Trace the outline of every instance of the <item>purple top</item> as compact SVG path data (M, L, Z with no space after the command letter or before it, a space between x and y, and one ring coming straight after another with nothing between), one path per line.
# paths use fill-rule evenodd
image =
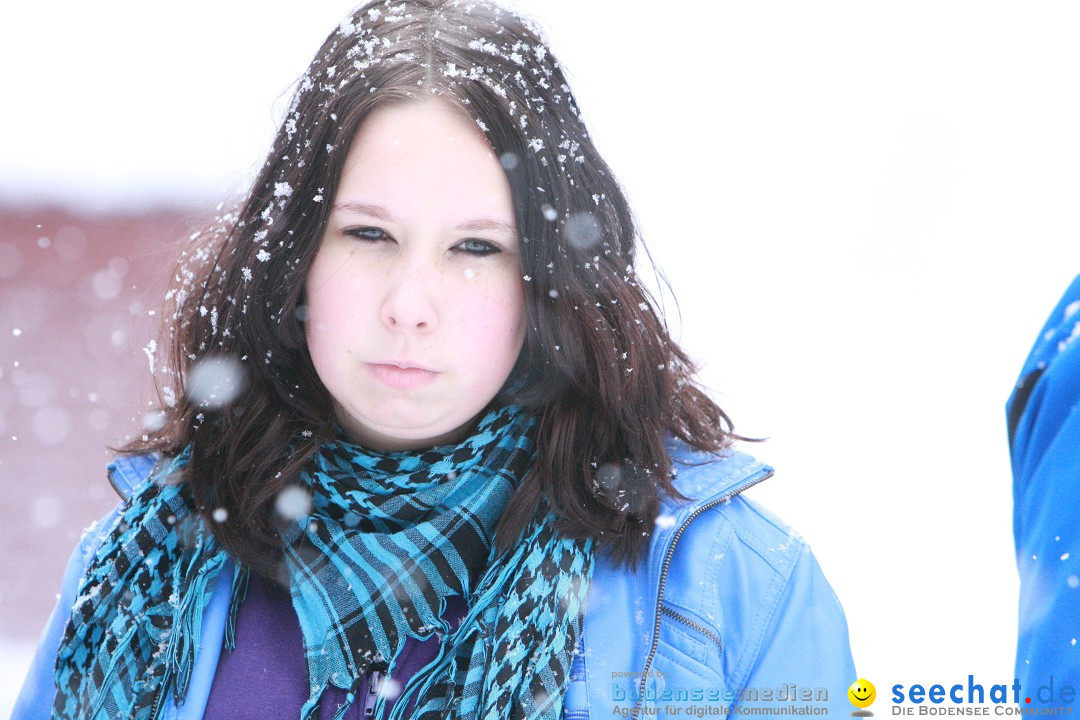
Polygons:
M262 720L268 717L299 718L301 708L309 697L307 672L301 628L287 589L271 583L252 573L246 598L238 610L235 649L221 653L203 720ZM433 636L423 641L409 637L399 658L394 680L402 688L413 675L435 658L439 650L438 638ZM317 715L319 720L331 720L345 701L346 691L330 685L323 695ZM456 630L467 609L464 598L450 595L443 618ZM342 720L366 720L364 712L368 697L368 684L366 680ZM393 703L388 696L386 703L387 712L392 708Z

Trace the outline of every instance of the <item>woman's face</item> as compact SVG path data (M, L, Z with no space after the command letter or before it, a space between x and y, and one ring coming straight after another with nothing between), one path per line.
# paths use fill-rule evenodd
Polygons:
M505 382L521 350L525 334L523 282L510 188L499 161L474 123L440 100L432 100L376 109L361 125L347 157L329 221L306 281L307 340L314 367L334 401L338 421L354 440L375 450L388 451L427 447L461 439Z

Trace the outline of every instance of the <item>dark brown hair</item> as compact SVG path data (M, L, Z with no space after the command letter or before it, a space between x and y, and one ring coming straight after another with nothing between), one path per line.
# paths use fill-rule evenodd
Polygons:
M173 456L190 445L192 453L185 475L201 512L232 555L265 575L272 575L281 551L274 499L337 426L330 399L309 358L303 325L304 281L326 225L349 145L365 117L375 108L436 96L471 116L501 160L511 187L525 282L527 332L522 352L508 382L526 376L527 388L512 398L537 416L537 461L503 514L496 535L500 547L509 546L539 510L552 509L569 536L594 538L621 563L634 564L648 543L663 492L681 498L672 487L665 435L675 435L701 451L718 453L734 439L729 419L698 385L694 364L673 339L635 270L637 227L623 190L592 143L561 68L533 22L488 2L428 0L379 1L361 6L328 37L302 78L263 168L237 211L222 216L182 254L163 340L169 355L167 379L158 386L164 414L161 425L122 449L129 453L154 451ZM200 364L230 363L241 371L222 407L190 391Z

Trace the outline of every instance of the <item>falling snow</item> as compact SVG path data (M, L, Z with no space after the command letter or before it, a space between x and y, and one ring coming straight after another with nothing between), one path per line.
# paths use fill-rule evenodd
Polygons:
M668 514L661 514L656 517L655 524L658 529L668 529L674 526L676 522L676 518L672 515Z
M578 212L572 214L566 224L567 238L571 245L582 250L592 249L600 240L602 233L600 224L593 214L589 212Z
M275 501L275 509L282 518L289 520L296 520L310 513L312 504L310 491L296 485L289 485L280 491Z
M519 163L519 158L514 152L505 152L500 157L500 162L505 170L513 170Z
M231 403L243 390L246 378L242 365L233 358L222 356L208 356L201 359L191 367L185 387L185 393L190 401L200 408L218 409Z
M161 410L153 410L144 413L142 421L142 429L146 432L155 432L164 427L167 417L165 413Z

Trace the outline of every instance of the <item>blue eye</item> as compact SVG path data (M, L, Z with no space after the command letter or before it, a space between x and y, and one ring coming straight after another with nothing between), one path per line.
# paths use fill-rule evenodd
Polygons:
M372 241L384 239L387 237L385 232L379 228L373 227L356 227L346 229L342 232L347 236L362 240L372 240Z
M484 256L500 252L500 249L492 243L482 240L474 239L470 238L463 241L457 246L461 251L471 255L480 256Z
M453 252L479 257L500 253L502 248L491 242L473 238L467 238L452 248ZM345 229L341 232L348 237L367 243L375 243L385 240L394 240L385 231L378 227L360 226Z

